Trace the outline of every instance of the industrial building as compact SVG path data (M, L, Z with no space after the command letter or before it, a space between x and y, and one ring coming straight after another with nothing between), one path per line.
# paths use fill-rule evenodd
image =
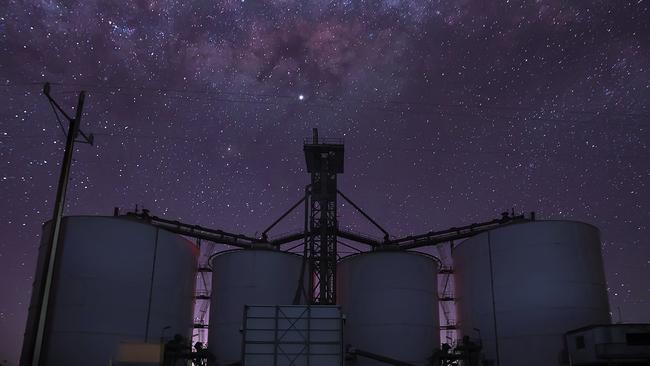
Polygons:
M146 211L103 217L66 217L62 223L59 248L43 336L37 337L33 328L43 307L39 296L45 271L50 225L45 227L20 365L103 366L107 365L314 366L434 365L497 366L615 365L650 362L650 325L611 325L598 228L581 222L536 220L535 215L507 213L491 221L398 238L394 237L337 188L337 175L344 172L344 146L341 140L319 139L316 130L312 138L305 140L304 149L310 180L301 199L256 238L159 218ZM339 229L337 199L344 199L385 235L379 239ZM268 234L288 213L304 208L305 226L294 232L271 239ZM199 261L201 242L228 244L232 249L211 254L207 264ZM198 302L209 302L209 324L197 324L192 317ZM197 274L211 274L210 294L196 292ZM342 238L360 253L344 256L338 251ZM450 253L448 260L422 252L424 248L439 248ZM193 330L208 328L207 345L197 341ZM40 349L39 360L33 361L34 349Z
M650 324L604 324L602 325L593 325L570 331L566 335L566 342L568 354L572 365L609 365L634 364L647 365L650 358Z

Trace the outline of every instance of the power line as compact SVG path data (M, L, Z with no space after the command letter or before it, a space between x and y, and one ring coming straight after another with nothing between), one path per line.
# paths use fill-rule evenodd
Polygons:
M612 158L628 160L632 161L641 159L645 159L648 155L647 151L630 152L626 153L610 150L596 149L585 152L577 150L573 152L566 149L558 149L555 151L550 151L539 148L526 148L510 149L506 148L485 150L477 149L462 149L458 150L429 148L410 148L390 147L394 151L425 153L435 153L436 156L489 156L511 158L534 155L533 156L553 159L562 158L578 159L587 157ZM135 140L140 139L150 140L158 143L167 141L172 142L177 141L196 144L206 144L212 147L215 143L215 139L208 138L201 136L169 137L163 137L148 135L143 135L96 133L93 135L110 138L117 138L122 139L126 138ZM43 136L35 135L7 135L6 137L11 140L20 139L42 139ZM246 143L236 142L237 147L253 147L257 150L266 146L262 143L252 142ZM266 145L271 150L272 146ZM83 163L91 163L89 160Z
M516 113L557 114L557 111L548 110L544 107L538 108L527 106L512 106L457 103L430 103L418 101L380 100L346 97L346 98L330 96L313 96L304 101L297 101L298 97L294 95L249 93L202 89L179 89L160 87L140 87L129 85L118 85L71 82L59 82L52 85L59 85L89 88L95 94L130 95L134 92L154 92L161 97L173 98L186 100L190 98L182 94L190 94L196 98L227 103L260 104L274 104L279 100L294 100L298 103L306 103L311 107L332 109L332 106L309 103L310 99L322 102L359 106L365 110L369 109L378 111L398 113L430 113L434 111L443 111L465 112L461 115L467 115L473 112L496 111ZM650 114L633 112L608 111L606 106L603 110L578 110L564 109L560 113L564 115L577 115L593 117L642 118L650 118ZM0 85L4 87L35 86L40 84L36 82L21 83ZM551 118L560 122L574 122L571 120ZM73 91L64 91L61 93L73 93ZM505 115L497 115L496 119ZM141 93L134 96L142 97Z

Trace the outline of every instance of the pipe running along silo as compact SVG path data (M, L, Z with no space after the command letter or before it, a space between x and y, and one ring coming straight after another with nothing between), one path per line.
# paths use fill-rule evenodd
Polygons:
M610 317L606 284L601 254L599 232L596 227L584 223L565 221L534 221L526 223L509 225L479 235L465 241L454 248L453 255L457 316L460 335L482 343L484 357L500 366L552 366L567 364L563 336L567 331L591 324L605 324L610 322Z
M356 349L415 365L429 365L429 359L440 346L437 292L437 282L438 264L433 257L420 253L401 251L376 251L346 257L337 264L337 301L346 317L344 335L346 344ZM365 366L386 364L369 358L359 356L351 365Z
M215 356L214 365L228 365L240 362L242 354L242 327L245 305L288 305L292 304L302 276L304 286L309 287L306 273L303 269L303 257L298 255L276 250L260 249L240 249L227 251L216 254L209 260L212 271L212 284L208 340L208 349Z
M120 217L75 216L63 218L60 245L60 256L57 262L41 361L47 365L86 366L105 366L115 361L122 343L158 343L177 334L191 338L195 279L198 251L194 244L180 236L141 222ZM50 227L49 223L44 226L23 348L20 365L31 365L31 347L34 343L36 321L40 306L39 290L43 280L45 255L49 249Z

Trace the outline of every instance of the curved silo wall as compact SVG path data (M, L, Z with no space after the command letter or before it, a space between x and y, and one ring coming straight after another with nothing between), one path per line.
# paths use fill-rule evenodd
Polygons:
M358 349L417 365L428 365L428 359L440 345L437 293L437 280L438 264L432 257L412 252L388 251L378 251L347 257L337 264L337 301L346 317L344 332L345 343ZM359 356L351 365L368 366L385 364Z
M537 366L561 365L565 360L563 334L567 331L590 324L610 323L609 308L598 229L588 224L565 221L536 221L499 228L464 241L454 249L453 254L457 315L460 334L482 342L486 359L495 360L495 365L506 366L526 365Z
M57 265L45 345L42 357L46 365L87 366L105 366L116 357L121 342L160 342L163 337L169 338L175 334L191 337L195 279L198 249L186 239L150 225L118 217L64 217L62 224L61 255ZM29 311L21 364L29 360L29 346L34 337L36 316L39 310L39 299L36 295L43 272L43 259L49 247L49 225L45 224L35 283Z
M242 337L241 330L243 323L244 305L288 305L292 304L299 283L302 266L302 257L297 255L273 250L250 249L228 251L220 253L212 258L210 264L212 268L212 285L208 342L208 347L215 357L217 365L226 365L241 361L242 352ZM308 287L307 277L303 273L304 285Z

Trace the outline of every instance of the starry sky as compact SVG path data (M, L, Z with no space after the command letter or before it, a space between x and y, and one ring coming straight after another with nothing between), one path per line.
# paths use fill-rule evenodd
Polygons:
M650 3L646 0L625 1L335 0L137 0L133 1L65 0L1 1L0 7L0 258L0 359L15 364L22 339L42 223L51 217L65 136L41 91L43 81L52 81L52 94L72 116L78 90L88 91L81 129L95 134L95 144L76 146L66 209L67 214L111 214L115 205L125 211L144 206L159 216L250 235L258 233L301 197L307 179L301 142L318 126L321 135L346 139L346 173L339 178L340 188L396 236L489 220L505 210L536 211L539 218L584 220L601 228L604 256L614 320L650 322L650 252L649 245L650 186ZM340 207L340 225L350 230L379 234L347 206ZM301 227L300 212L275 229L275 234Z

